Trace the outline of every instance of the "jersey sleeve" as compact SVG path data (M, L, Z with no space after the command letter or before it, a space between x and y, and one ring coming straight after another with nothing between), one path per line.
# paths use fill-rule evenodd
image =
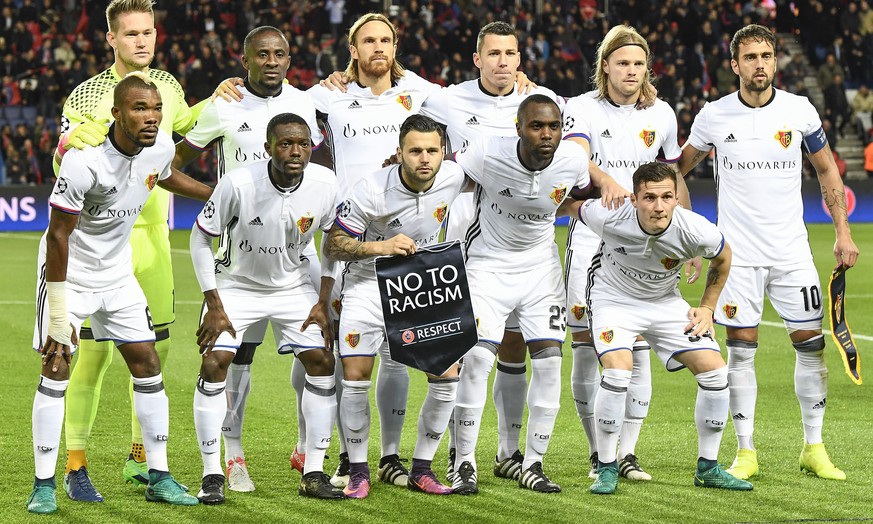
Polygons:
M664 124L663 132L664 138L661 147L661 151L664 156L658 160L668 163L673 163L677 162L681 155L681 150L678 144L678 128L677 119L674 110L668 104L664 104Z
M444 125L448 123L449 115L450 87L433 93L427 97L420 111L420 114L427 116L439 123Z
M321 218L319 226L325 233L329 231L335 221L336 215L336 209L333 205L337 199L337 185L334 179L325 189L325 196L324 194L325 201L329 203L326 210Z
M187 103L184 91L180 84L172 74L164 71L160 71L164 75L160 75L160 79L170 86L174 99L173 103L175 111L173 118L173 131L183 136L187 134L196 123L191 110ZM168 104L164 100L165 108Z
M216 105L216 101L209 101L203 109L195 125L188 132L184 137L184 141L189 145L194 148L201 151L207 149L210 143L224 134L218 109Z
M694 119L688 139L686 143L699 151L706 152L710 151L713 147L713 141L710 135L710 131L708 128L708 103L700 111Z
M217 184L210 199L206 203L196 219L195 223L198 228L205 233L213 237L218 237L233 217L238 215L238 199L230 176L224 176Z
M591 126L587 119L586 111L584 110L582 102L581 103L578 96L568 100L564 106L563 113L564 124L563 131L563 139L576 138L582 138L586 140L590 143L591 139Z
M335 222L338 226L351 235L357 237L361 237L369 225L374 215L374 201L367 178L362 178L354 186L348 198L341 203L338 207Z
M484 174L485 141L482 139L472 141L455 153L453 159L471 179L478 183L482 182Z
M827 137L822 127L822 123L815 107L806 99L802 99L802 110L803 114L802 121L807 125L803 131L803 148L810 153L815 153L821 150L827 142Z
M83 208L85 195L95 185L95 179L92 171L88 168L86 155L77 150L71 150L65 157L48 203L53 209L72 214L79 214ZM90 148L85 150L90 151Z
M587 226L600 237L602 238L604 232L606 219L610 211L602 205L599 199L588 199L580 206L577 218Z
M307 113L304 117L310 129L311 139L313 146L313 150L315 150L322 146L324 141L324 137L322 134L317 121L316 112L315 108L313 107L312 111L307 111Z
M306 91L311 97L317 111L325 114L329 114L330 103L332 95L329 89L318 84L315 84Z

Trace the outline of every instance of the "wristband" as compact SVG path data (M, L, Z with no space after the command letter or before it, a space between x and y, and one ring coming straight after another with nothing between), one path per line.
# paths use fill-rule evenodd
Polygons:
M710 306L701 304L700 306L699 304L699 308L704 308L709 309L712 313L714 316L714 309L711 307Z

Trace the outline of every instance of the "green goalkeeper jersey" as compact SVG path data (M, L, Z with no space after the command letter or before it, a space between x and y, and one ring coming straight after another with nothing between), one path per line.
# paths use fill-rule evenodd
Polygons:
M112 122L111 109L113 105L113 95L115 87L121 79L114 66L78 85L69 96L63 108L61 132L65 133L75 125L84 121L105 122ZM169 72L150 68L147 73L157 86L161 95L163 106L163 118L159 127L171 136L175 132L183 136L194 126L195 119L186 101L182 87ZM144 226L167 223L169 214L170 193L159 187L155 187L134 226Z

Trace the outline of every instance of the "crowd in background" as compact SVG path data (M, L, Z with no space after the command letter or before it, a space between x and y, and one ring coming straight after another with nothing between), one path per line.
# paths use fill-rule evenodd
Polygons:
M868 86L873 85L873 10L867 0L745 0L608 0L608 11L604 11L604 0L553 0L539 3L531 0L412 0L390 8L389 13L399 31L398 60L408 69L443 86L478 77L471 58L479 29L492 20L505 20L518 27L523 70L534 82L549 87L562 96L573 96L591 89L590 76L596 48L606 31L615 24L629 23L648 39L652 52L652 67L659 96L670 103L678 113L680 146L686 140L694 117L704 103L737 89L737 78L730 66L729 41L735 31L748 23L761 23L801 43L805 58L789 55L783 41L779 42L776 86L808 97L807 77L815 77L824 94L824 116L831 146L837 146L840 136L855 133L868 138L873 99ZM106 41L105 2L74 0L1 0L0 5L0 141L0 172L5 171L5 184L53 183L51 163L64 99L76 85L112 65L114 53ZM157 1L158 42L153 67L167 70L181 82L191 105L209 96L222 79L244 75L240 60L244 36L258 25L273 25L285 31L291 45L292 64L287 80L303 90L336 69L344 69L349 57L346 29L361 14L382 9L383 1L304 0L293 2L214 0L178 1ZM193 174L207 180L214 176L208 156L192 166ZM711 168L702 163L695 175L711 177ZM858 92L849 103L847 89Z

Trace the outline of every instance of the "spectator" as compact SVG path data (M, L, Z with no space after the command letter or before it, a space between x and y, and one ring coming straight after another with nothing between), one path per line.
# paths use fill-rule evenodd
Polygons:
M873 126L873 94L866 85L861 85L854 97L851 104L854 114L856 125L860 138L865 142Z
M824 90L825 104L825 116L831 121L838 131L841 136L845 136L845 127L852 124L852 110L847 98L842 75L838 73L834 75L832 83Z
M844 78L844 73L843 69L836 61L835 57L831 52L826 56L825 63L820 66L817 76L821 90L826 90L833 82L834 78L837 74Z

